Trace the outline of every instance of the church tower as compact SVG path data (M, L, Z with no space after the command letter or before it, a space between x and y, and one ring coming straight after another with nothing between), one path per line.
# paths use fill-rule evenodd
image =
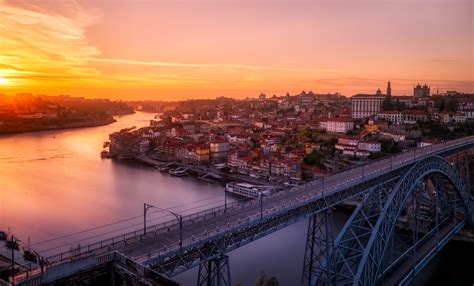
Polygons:
M387 86L387 90L386 95L387 93L387 99L390 100L391 100L391 85L390 81L388 81Z

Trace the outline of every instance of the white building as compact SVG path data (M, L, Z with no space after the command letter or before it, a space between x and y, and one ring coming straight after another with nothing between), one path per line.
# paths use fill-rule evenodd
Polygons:
M374 152L380 152L381 150L381 143L380 143L376 141L359 141L358 145L358 149L363 151Z
M467 119L474 119L474 109L464 109L458 112L462 114L463 114L466 120Z
M351 102L352 118L358 119L362 119L378 113L381 109L382 103L386 96L378 95L370 95L358 94L351 97Z
M345 137L338 138L338 142L335 146L336 149L342 151L343 154L352 156L363 157L368 157L372 153L381 151L381 143L374 141L361 141L357 138Z
M441 116L442 123L448 124L449 123L464 123L466 119L465 115L463 113L459 112L443 112Z
M320 122L319 127L320 128L325 130L329 132L344 133L345 133L350 130L354 130L354 121L350 119L344 118L336 118L332 119L328 119Z
M403 122L403 117L401 112L397 111L383 111L376 114L376 120L382 120L390 122L394 124L402 124Z

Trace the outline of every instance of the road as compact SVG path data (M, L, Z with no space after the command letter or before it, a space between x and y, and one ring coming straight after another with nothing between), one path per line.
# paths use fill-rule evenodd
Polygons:
M182 234L183 239L182 244L183 249L192 245L227 232L231 232L248 225L260 222L261 218L269 218L278 212L290 210L307 203L336 193L369 179L374 178L410 164L430 155L437 154L447 149L469 143L474 143L474 136L465 138L436 145L413 149L387 158L380 159L364 165L351 168L291 189L287 191L265 197L261 200L255 200L244 203L236 203L230 204L226 207L222 206L183 217ZM97 254L112 250L116 250L140 262L146 262L150 257L163 256L180 249L180 228L177 218L158 225L147 227L147 236L142 235L144 230L125 234L81 248L79 253L64 252L47 258L50 262L57 263L71 259L71 256L84 256L92 253Z

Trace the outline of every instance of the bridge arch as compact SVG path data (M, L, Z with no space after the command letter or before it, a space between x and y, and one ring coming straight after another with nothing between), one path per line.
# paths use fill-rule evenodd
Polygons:
M400 178L385 190L373 191L367 195L351 216L337 237L329 257L330 261L325 264L332 268L333 277L327 277L329 284L376 285L383 269L384 258L390 241L395 232L395 227L405 205L414 192L420 181L429 176L436 174L448 179L455 188L462 202L467 215L467 221L474 226L474 219L469 190L453 166L443 158L438 156L434 156L423 159L415 164ZM376 198L385 195L385 199ZM319 283L328 283L320 280Z

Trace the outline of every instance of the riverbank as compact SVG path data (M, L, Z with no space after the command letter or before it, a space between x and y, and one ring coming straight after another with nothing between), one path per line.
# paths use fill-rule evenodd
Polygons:
M108 125L117 121L112 117L108 118L100 119L94 119L92 120L88 119L84 121L67 122L56 124L51 124L44 125L40 123L30 124L18 124L0 125L0 135L7 134L14 134L31 132L46 131L55 130L72 129L81 128L94 127Z
M199 180L210 183L216 183L224 185L229 182L237 182L248 183L256 185L266 185L274 187L276 189L281 189L287 187L287 186L264 180L258 179L235 173L228 172L218 168L210 166L190 164L176 161L177 160L159 160L146 156L138 156L133 158L134 161L154 168L162 172L168 173L172 169L180 169L185 170L187 176L188 175L194 177Z

